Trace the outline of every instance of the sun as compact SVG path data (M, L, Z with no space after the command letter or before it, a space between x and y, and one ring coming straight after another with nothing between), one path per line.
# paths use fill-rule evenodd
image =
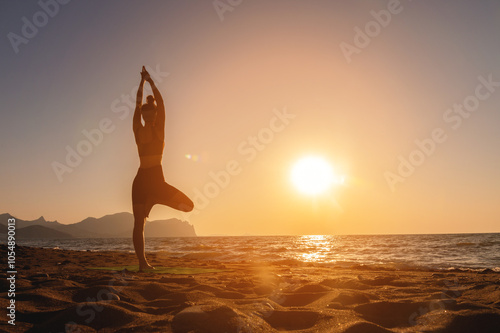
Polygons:
M302 158L295 163L291 171L291 181L300 192L309 195L318 195L325 192L335 183L341 182L341 178L335 175L334 171L330 164L323 158L316 156L308 156Z

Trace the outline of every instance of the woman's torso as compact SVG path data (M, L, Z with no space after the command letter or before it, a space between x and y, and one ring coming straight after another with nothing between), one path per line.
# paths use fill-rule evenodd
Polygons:
M138 150L140 161L140 168L148 168L156 166L161 164L162 157L164 146L163 133L158 130L153 126L145 126L138 129L135 137L138 148Z

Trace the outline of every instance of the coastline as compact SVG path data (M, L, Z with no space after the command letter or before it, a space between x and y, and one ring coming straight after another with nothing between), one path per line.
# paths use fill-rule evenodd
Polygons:
M86 267L132 265L137 261L133 253L110 251L94 252L36 248L16 246L17 277L15 283L15 326L5 323L0 330L4 332L68 331L78 332L124 332L128 331L153 332L268 332L297 330L301 332L494 332L500 325L500 274L489 270L483 272L387 270L361 268L332 268L301 262L225 262L173 257L163 252L148 252L151 263L157 266L219 269L221 272L196 274L154 274L149 272L109 271L90 270ZM7 292L2 292L1 305L4 310L8 305ZM8 287L7 273L3 269L1 282L4 287ZM7 247L2 245L0 251L3 259L7 257Z

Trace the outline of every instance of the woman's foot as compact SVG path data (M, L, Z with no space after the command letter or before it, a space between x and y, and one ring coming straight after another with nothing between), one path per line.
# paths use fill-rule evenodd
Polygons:
M144 264L140 264L139 267L139 271L141 272L147 269L153 269L153 270L156 268L147 263Z

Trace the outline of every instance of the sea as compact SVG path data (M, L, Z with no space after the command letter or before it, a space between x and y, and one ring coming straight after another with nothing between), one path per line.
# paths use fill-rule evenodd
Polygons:
M394 270L429 270L500 271L500 233L484 233L480 234L433 234L389 235L314 235L292 236L221 236L174 238L146 238L146 252L160 251L169 256L210 261L229 262L270 262L283 265L304 264L338 267L367 268ZM93 239L18 240L16 245L46 248L64 249L82 251L104 251L108 250L134 252L131 238L95 238Z

